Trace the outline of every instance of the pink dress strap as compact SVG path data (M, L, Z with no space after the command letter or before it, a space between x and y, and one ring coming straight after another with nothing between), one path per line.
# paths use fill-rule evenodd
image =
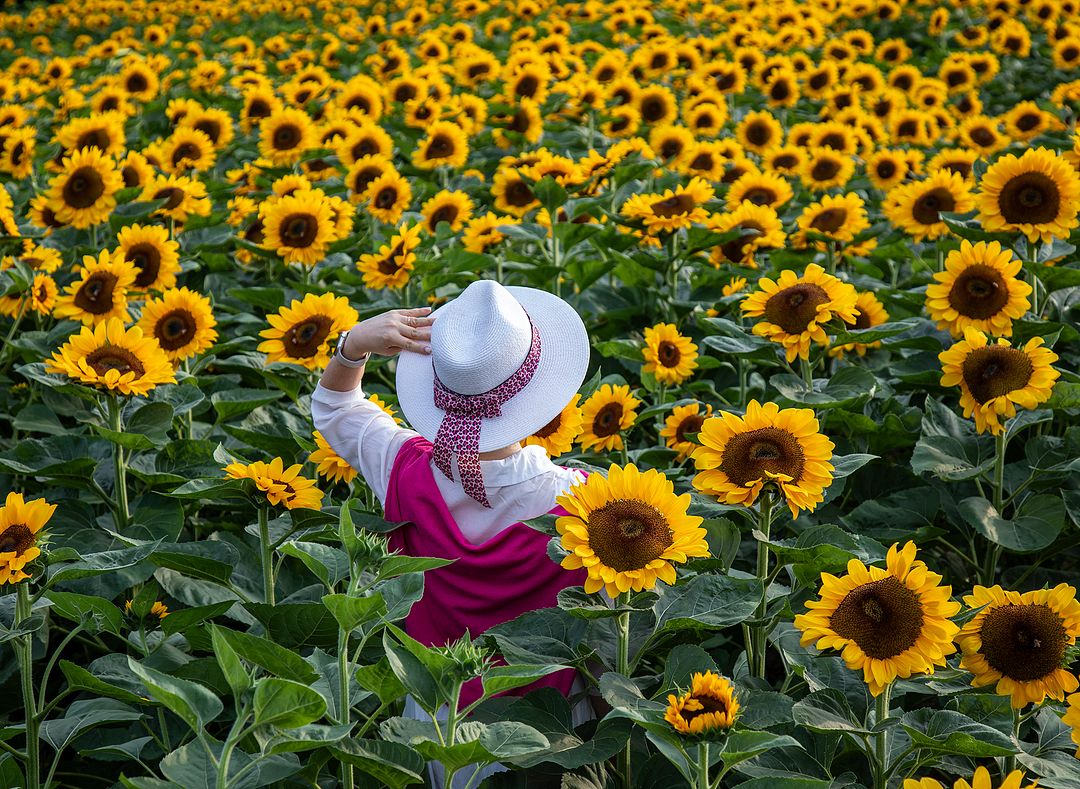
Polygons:
M552 561L547 554L548 536L522 523L514 523L479 545L471 543L462 534L436 485L431 466L432 444L418 436L406 442L399 451L391 473L384 507L387 520L408 522L390 535L390 548L408 555L455 559L454 563L425 573L425 595L413 607L405 622L406 632L426 646L442 646L461 637L467 629L472 637L529 611L556 606L558 592L565 587L582 586L587 576L585 570L567 571ZM539 687L552 686L568 697L577 672L568 668L510 693L518 696ZM482 691L478 679L464 685L461 700L463 707L478 698ZM564 516L567 512L557 505L550 513Z

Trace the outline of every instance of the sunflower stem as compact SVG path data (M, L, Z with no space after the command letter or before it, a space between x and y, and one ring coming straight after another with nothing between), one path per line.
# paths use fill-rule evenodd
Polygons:
M710 758L708 742L701 742L698 747L698 756L699 760L698 769L698 789L709 789L710 785L709 776Z
M339 693L340 707L338 715L339 723L347 726L351 725L351 700L349 690L349 657L348 653L349 631L342 628L339 632L338 648L339 670ZM342 760L341 765L342 771L341 786L345 789L353 789L354 785L352 765Z
M33 664L33 633L17 637L17 648L25 719L26 749L26 789L40 789L39 718L34 689ZM23 582L16 585L16 608L15 625L16 629L32 615L32 608L27 583Z
M875 735L875 785L876 789L886 789L888 780L889 772L888 734L887 730L883 729ZM884 688L881 694L876 698L875 709L875 726L880 726L882 722L888 718L889 714L892 683L888 683Z
M1004 517L1002 510L1004 505L1004 470L1006 447L1006 431L1004 426L995 437L995 452L993 476L992 503L998 515ZM996 575L996 566L1002 549L999 545L987 541L987 551L982 569L981 578L982 585L992 586Z
M1012 710L1012 719L1013 723L1012 728L1013 737L1018 745L1020 741L1020 729L1022 724L1022 720L1020 710L1014 707ZM1015 755L1010 755L1005 758L1003 774L1003 779L1011 774L1016 768L1016 759Z
M31 296L27 295L23 300L10 328L5 337L0 351L5 357L7 351L11 346L11 342L28 311L31 301Z
M836 265L835 252L831 241L825 241L826 263L827 274L835 275Z
M764 679L766 663L765 657L767 630L764 620L767 612L769 551L767 545L770 535L774 504L771 492L764 491L759 501L759 518L758 529L761 534L757 546L756 576L762 583L762 595L754 616L755 624L750 627L751 639L748 650L748 663L752 676Z
M621 610L617 618L617 634L618 638L616 658L616 672L628 678L630 677L629 654L630 620L630 611L625 609L629 605L630 593L626 592L619 594L618 604ZM625 789L632 789L631 758L631 742L629 737L625 746L619 755L619 770Z
M260 552L263 580L264 602L269 605L275 605L274 588L274 577L272 547L269 531L268 518L268 509L260 506L258 513L258 518L260 545Z
M940 235L936 241L936 267L938 272L944 271L945 265L945 256L944 237Z
M808 358L804 359L800 358L800 370L803 381L808 391L813 391L813 374L811 365Z
M126 484L126 467L123 447L119 443L114 442L113 452L114 460L114 487L113 494L116 501L115 517L118 530L124 530L129 523L130 517ZM122 408L119 398L111 394L108 398L108 410L110 429L116 434L123 433Z

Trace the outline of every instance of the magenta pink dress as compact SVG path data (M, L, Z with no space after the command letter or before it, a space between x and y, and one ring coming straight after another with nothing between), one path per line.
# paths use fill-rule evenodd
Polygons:
M585 584L585 570L567 571L547 556L548 536L522 523L512 524L478 546L463 537L435 482L431 464L432 444L421 436L407 441L398 453L390 476L384 509L388 521L409 521L390 535L390 547L407 555L455 559L454 563L425 573L425 591L404 622L409 635L426 646L442 646L461 637L468 628L472 637L531 610L556 606L558 590ZM519 696L538 687L551 686L568 698L576 673L572 668L549 675L530 685L508 692ZM478 679L463 686L460 703L462 707L479 698L483 690ZM566 511L557 506L550 513L565 516Z

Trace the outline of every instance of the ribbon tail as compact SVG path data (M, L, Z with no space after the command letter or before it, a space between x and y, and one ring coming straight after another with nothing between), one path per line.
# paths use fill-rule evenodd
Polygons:
M446 433L447 424L445 418L438 431L433 445L432 458L435 465L449 481L454 481L451 462L451 452L448 443Z

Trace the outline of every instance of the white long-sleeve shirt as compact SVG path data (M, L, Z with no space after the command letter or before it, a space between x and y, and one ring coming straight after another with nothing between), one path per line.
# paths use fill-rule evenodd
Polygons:
M480 544L512 524L540 516L550 511L556 504L556 497L584 478L580 472L555 466L541 447L532 444L504 459L479 461L491 509L486 508L467 495L461 485L456 460L452 460L453 482L436 468L433 474L438 489L463 536L474 544ZM380 502L384 503L395 458L404 443L419 434L400 426L378 406L367 399L360 387L347 393L331 390L319 384L312 396L311 406L314 425L334 451L358 471ZM592 706L583 698L572 710L574 726L593 718ZM420 720L431 720L411 695L406 697L404 716ZM429 776L433 786L443 786L443 766L436 761L429 764ZM454 789L463 789L472 775L472 768L465 768L454 776ZM473 780L473 786L488 775L507 769L497 763L484 768ZM571 692L577 696L585 687L579 675ZM445 719L445 706L436 717Z

